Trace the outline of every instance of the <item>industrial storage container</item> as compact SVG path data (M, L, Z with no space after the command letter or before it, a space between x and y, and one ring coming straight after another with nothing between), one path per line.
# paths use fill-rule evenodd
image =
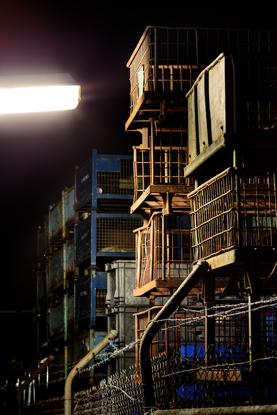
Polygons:
M271 268L276 260L277 239L276 186L276 174L270 172L241 170L233 168L229 168L203 184L187 196L191 199L192 210L191 214L192 226L192 245L195 260L213 258L217 255L224 255L226 263L231 263L236 261L257 260L264 262L272 263ZM270 271L264 268L263 272L269 275Z
M106 318L105 311L105 303L107 288L107 277L106 272L100 272L92 269L89 275L75 281L74 290L74 320L76 324L88 318L89 322L88 327L95 327L97 317L102 317Z
M120 349L135 341L134 314L144 310L149 307L149 300L146 298L133 298L133 292L135 285L136 272L135 265L135 261L127 261L117 260L110 264L106 264L107 278L108 279L107 286L106 308L108 331L115 329L119 335L116 341L116 346ZM108 363L108 375L122 371L135 363L135 355L134 346L121 354L112 362Z
M148 113L148 120L154 113L154 108L151 99L159 97L152 92L163 92L162 98L166 98L165 93L177 96L188 92L202 69L209 64L221 53L259 53L276 55L277 49L277 31L261 30L214 29L147 26L127 64L130 69L130 112L134 117L135 112L140 112L132 125L133 120L131 116L127 124L127 128L138 126L145 115L142 110L153 109L152 113Z
M201 73L187 95L188 103L188 132L189 164L185 169L185 175L189 175L201 165L202 170L205 162L219 151L228 148L235 148L240 151L244 166L250 168L255 168L259 161L259 168L274 168L276 163L266 156L269 148L276 148L276 132L277 94L274 85L277 75L277 57L269 54L255 55L250 54L238 55L221 54ZM226 167L229 167L233 156L231 152L229 158L225 151ZM259 149L257 158L257 147Z
M106 265L107 277L107 288L106 307L108 313L115 309L121 305L132 306L149 306L149 300L145 298L139 298L133 297L133 291L136 285L136 262L133 260L118 260Z
M190 218L188 214L174 214L166 216L159 212L155 212L145 226L135 230L136 240L136 250L137 272L135 295L142 295L145 286L151 286L152 290L159 286L161 281L161 288L176 288L180 285L182 280L188 276L191 270L192 261L191 252L190 227ZM164 281L168 281L165 287Z
M122 214L113 214L92 212L90 216L76 225L75 232L75 251L76 249L75 265L78 266L87 260L89 265L95 266L97 257L126 257L130 258L134 257L135 251L135 239L133 234L133 230L142 225L142 218L140 215Z
M75 179L75 211L86 211L97 206L104 210L108 209L113 211L117 210L128 209L133 197L133 183L132 160L132 156L114 155L98 155L96 150L93 148L92 155L80 168L76 168Z
M46 266L47 286L47 295L53 292L64 284L65 279L67 279L73 275L74 271L74 241L68 241L64 244L63 249L58 250L56 253L49 257L48 262Z
M51 339L55 339L63 335L65 326L68 327L73 325L74 319L74 300L73 295L69 295L67 301L67 306L65 311L65 303L63 299L56 304L51 306L48 311L49 313L49 334Z
M50 206L49 211L48 227L48 231L49 245L57 244L60 245L63 241L65 237L69 237L71 235L66 235L66 229L72 228L72 237L73 235L74 207L74 200L75 190L73 186L72 188L63 190L61 199L55 204Z

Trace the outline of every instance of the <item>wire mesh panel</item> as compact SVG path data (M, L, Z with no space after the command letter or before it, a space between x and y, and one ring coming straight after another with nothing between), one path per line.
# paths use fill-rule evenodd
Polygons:
M156 279L184 278L189 274L191 267L190 244L190 227L188 215L173 215L167 216L157 213L152 216L147 226L136 230L136 253L137 269L136 288L139 288Z
M131 217L131 215L103 215L99 215L97 219L97 252L100 253L124 252L128 253L135 252L135 238L133 232L133 230L142 225L142 221L141 217Z
M128 195L133 193L134 186L133 181L133 177L132 158L119 158L119 163L117 167L112 171L97 171L97 190L98 194L124 194ZM110 165L109 160L107 160L107 165Z
M134 180L135 194L134 196L135 200L143 193L150 184L180 184L184 183L187 184L189 183L188 179L184 179L183 170L187 163L187 147L173 147L169 146L167 147L155 147L154 152L154 166L152 166L151 159L151 152L150 148L133 147L134 157ZM154 169L154 182L152 183L151 176L151 170Z
M224 252L236 247L271 247L277 245L276 210L276 177L274 173L266 172L258 172L239 171L232 169L227 170L210 180L188 195L191 200L192 211L191 215L192 223L192 242L195 260L202 258L207 258Z

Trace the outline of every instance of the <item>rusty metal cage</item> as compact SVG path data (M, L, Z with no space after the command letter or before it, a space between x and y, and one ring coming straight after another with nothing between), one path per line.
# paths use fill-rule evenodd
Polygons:
M184 179L183 170L187 163L187 147L180 147L162 146L160 147L155 147L153 157L151 156L151 148L133 147L134 162L134 200L137 200L139 196L143 193L150 184L189 184L189 179ZM154 175L151 174L152 166L153 161L154 163Z
M277 247L276 208L276 176L275 172L245 171L240 171L230 167L202 185L188 195L191 201L192 245L195 260L214 256L234 248L249 247Z
M220 29L158 27L148 26L142 36L127 64L130 69L130 112L133 112L144 91L154 91L171 92L175 91L188 92L202 69L211 62L221 53L238 53L242 54L249 53L276 54L277 48L277 31L264 30Z
M97 171L97 190L98 194L115 194L128 195L132 193L134 188L133 177L132 158L124 158L122 157L119 159L120 163L120 167L111 171ZM109 166L108 161L107 159L107 165ZM104 156L101 157L104 158Z
M194 363L203 362L205 355L209 352L208 348L213 350L212 358L216 364L223 363L241 362L252 359L251 354L251 333L249 329L250 320L249 319L250 314L248 301L237 301L230 298L212 307L215 315L211 316L214 320L214 334L213 343L205 345L205 306L199 304L194 297L186 300L188 305L180 306L178 310L166 321L163 327L155 336L151 344L150 353L151 357L157 357L161 353L165 353L168 360L175 353L180 351L183 361ZM254 329L260 331L260 339L261 341L259 354L265 357L270 356L276 348L277 343L276 314L277 310L276 305L270 306L270 300L263 298L258 303L253 304L255 309L261 308L260 319ZM153 320L161 308L161 306L155 306L145 311L135 314L135 320L136 340L138 340L142 335L149 322ZM138 364L138 356L139 346L137 343L136 348L136 364Z
M162 279L164 280L185 278L190 272L191 268L190 241L190 234L189 215L175 215L165 216L158 212L153 214L148 224L144 227L135 230L136 236L136 253L137 269L136 288L140 288L153 280Z

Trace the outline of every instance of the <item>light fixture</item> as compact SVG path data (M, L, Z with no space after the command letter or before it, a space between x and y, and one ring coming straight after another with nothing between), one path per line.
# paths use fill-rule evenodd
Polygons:
M81 87L73 79L69 74L52 74L50 75L45 75L6 77L0 77L0 114L39 112L50 111L72 110L76 108L81 98Z

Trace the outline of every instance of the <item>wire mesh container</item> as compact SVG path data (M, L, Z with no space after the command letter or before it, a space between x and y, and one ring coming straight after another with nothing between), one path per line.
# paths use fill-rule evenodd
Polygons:
M127 64L130 69L130 112L133 112L144 91L179 92L188 92L202 69L209 64L221 53L231 53L252 54L256 53L269 54L276 54L277 48L277 31L261 30L216 29L160 27L148 26L145 30Z
M143 193L150 184L189 184L189 179L184 179L183 170L187 163L187 147L159 146L154 148L154 154L152 158L151 148L133 147L134 161L134 199L137 200L139 196ZM154 168L154 175L150 174Z
M147 226L141 228L136 230L136 253L137 269L136 288L140 288L152 281L158 279L176 279L184 278L190 273L191 267L190 242L190 234L189 215L175 215L165 216L160 213L155 213L151 218Z
M235 248L250 247L277 247L276 208L276 174L272 172L250 171L240 171L230 167L202 185L188 195L191 201L192 245L195 260L214 256Z

